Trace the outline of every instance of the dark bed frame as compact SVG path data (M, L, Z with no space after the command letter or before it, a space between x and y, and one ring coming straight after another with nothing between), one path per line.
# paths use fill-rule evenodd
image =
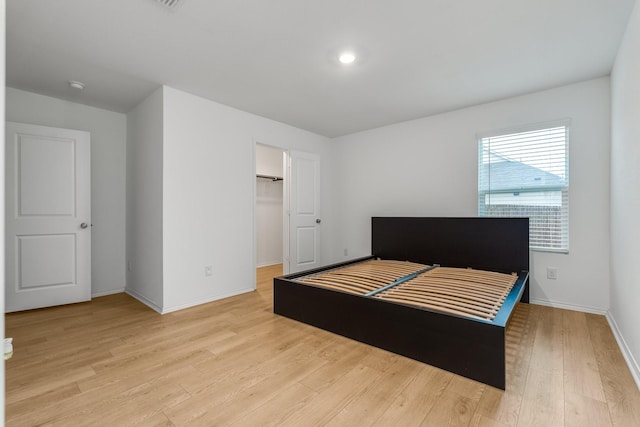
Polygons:
M454 218L372 217L372 256L332 265L317 269L274 278L274 313L278 314L420 361L505 390L505 336L507 324L518 301L529 303L528 275L529 267L529 224L526 218ZM431 265L436 264L445 267L473 268L507 273L516 272L519 278L493 321L471 319L436 311L296 282L296 278L374 258L409 261Z

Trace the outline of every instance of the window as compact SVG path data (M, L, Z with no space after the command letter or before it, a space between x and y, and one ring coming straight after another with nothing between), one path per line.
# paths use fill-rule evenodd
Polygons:
M478 141L478 210L479 216L498 217L528 217L530 221L530 248L534 250L560 252L568 252L569 244L568 221L569 188L568 159L569 121L563 121L510 132L502 132L480 137Z

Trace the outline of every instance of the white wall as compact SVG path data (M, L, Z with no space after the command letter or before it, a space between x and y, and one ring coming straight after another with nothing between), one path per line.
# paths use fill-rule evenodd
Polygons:
M127 259L129 268L127 274L127 292L158 311L162 311L163 303L163 283L162 264L163 250L162 243L163 175L163 90L161 87L134 109L127 114Z
M256 178L256 261L258 267L282 263L283 259L283 196L284 182L265 178ZM256 174L273 177L284 177L283 162L283 150L256 144Z
M334 238L333 254L341 254L347 248L348 258L370 254L370 216L477 216L477 133L566 118L571 118L570 163L570 254L533 252L531 259L531 298L539 303L603 313L609 308L609 171L610 105L609 78L594 80L473 107L334 139L334 193L335 217L341 219ZM549 281L546 277L547 265L558 268L558 279Z
M92 295L97 296L122 291L125 286L125 229L126 217L125 213L126 151L126 115L57 99L7 87L6 92L6 120L17 122L87 131L91 133L91 180L92 242Z
M640 4L637 3L632 14L611 75L612 99L611 186L611 297L610 320L636 379L636 383L640 386L640 313L638 306L640 299L640 282L638 270L640 263L640 79Z
M326 221L331 227L330 184L330 147L325 137L231 108L166 86L164 90L163 227L164 298L162 311L167 312L254 289L255 285L254 192L255 180L255 142L282 148L318 153L321 157L323 175L321 190ZM207 265L213 266L213 276L205 277L204 270ZM323 249L325 256L329 249ZM324 229L321 234L326 238Z
M284 176L283 163L283 151L280 149L259 144L256 144L256 174L274 177L278 177L282 178Z

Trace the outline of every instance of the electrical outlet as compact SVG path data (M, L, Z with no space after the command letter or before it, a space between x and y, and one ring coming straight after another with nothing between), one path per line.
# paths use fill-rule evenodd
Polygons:
M132 270L132 262L130 261L128 261L127 266L127 270L131 272Z
M348 256L348 250L346 247L344 250L344 256Z
M557 278L558 273L557 268L553 267L547 267L547 278L552 280L556 280Z
M205 271L205 276L212 276L213 274L213 269L211 265L206 265L204 269Z

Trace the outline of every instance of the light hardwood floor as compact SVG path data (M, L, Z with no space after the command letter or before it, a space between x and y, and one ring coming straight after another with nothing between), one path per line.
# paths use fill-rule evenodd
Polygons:
M508 331L507 392L272 314L272 277L281 273L279 266L258 269L258 291L161 316L125 294L100 297L85 303L6 315L6 336L14 337L15 356L6 363L6 422L10 426L58 425L62 426L183 425L219 425L252 426L262 425L411 426L640 426L640 395L604 317L600 316L526 304L519 305Z

